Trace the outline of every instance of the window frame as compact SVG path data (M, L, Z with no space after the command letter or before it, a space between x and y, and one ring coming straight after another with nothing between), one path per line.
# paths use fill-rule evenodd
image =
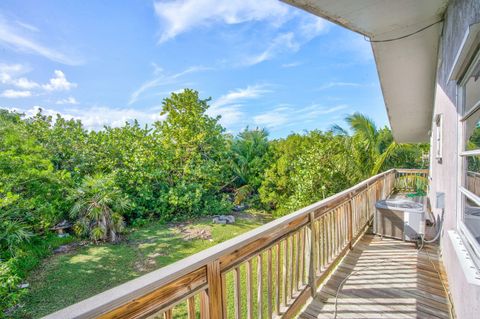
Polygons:
M468 198L480 206L480 197L471 192L464 187L466 180L466 176L468 169L466 169L468 156L480 155L480 148L473 150L466 150L466 121L475 113L480 110L480 100L475 102L473 106L466 113L465 96L466 92L465 87L477 64L480 64L480 49L478 49L474 55L474 57L470 62L463 75L457 83L457 105L460 111L458 124L459 128L459 132L458 136L459 142L459 159L458 164L459 184L457 188L459 206L457 216L457 229L464 244L471 256L476 267L480 270L480 244L475 238L465 224L463 218L464 216L465 202L464 198Z

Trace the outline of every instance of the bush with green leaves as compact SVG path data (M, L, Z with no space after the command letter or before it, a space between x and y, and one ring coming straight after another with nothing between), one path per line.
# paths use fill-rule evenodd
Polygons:
M63 218L71 203L66 198L69 190L72 185L72 180L68 171L55 169L48 151L29 130L26 122L22 120L19 114L1 111L0 116L0 209L7 214L10 220L27 224L35 231L44 231Z
M283 215L332 195L357 183L360 179L357 164L348 156L351 140L347 137L334 134L330 132L313 131L303 135L293 135L286 139L278 142L275 147L277 153L277 160L266 173L264 182L260 190L261 197L264 202L274 208L276 215Z

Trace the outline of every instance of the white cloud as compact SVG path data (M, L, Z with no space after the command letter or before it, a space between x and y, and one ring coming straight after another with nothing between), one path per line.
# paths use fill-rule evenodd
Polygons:
M272 59L281 54L289 52L297 52L302 46L321 34L325 33L328 29L328 24L326 20L313 16L308 16L299 20L292 28L293 31L278 34L271 40L266 48L262 52L252 55L246 57L243 62L243 65L250 66Z
M363 86L359 83L351 82L329 82L319 87L317 90L324 90L336 87L358 87Z
M227 24L236 24L251 21L257 21L268 20L275 24L281 24L287 15L289 8L285 5L276 0L230 0L226 1L210 0L182 0L178 1L155 1L154 6L155 12L161 23L161 31L159 41L161 43L174 38L178 35L198 27L211 25L212 23L219 22Z
M319 35L327 32L329 28L329 25L327 21L319 17L310 14L303 17L300 22L298 28L299 31L305 39L307 41L311 40Z
M264 51L256 55L250 56L245 59L243 64L248 66L253 65L269 60L273 58L277 55L283 52L296 52L300 47L300 43L296 40L293 32L289 32L287 33L282 33L275 37Z
M66 104L75 105L80 103L73 97L66 97L68 98L58 100L54 103L60 105Z
M314 104L306 107L298 108L290 106L283 106L277 107L271 110L253 117L255 124L266 127L270 129L275 129L284 126L289 126L304 122L310 122L315 120L324 115L336 113L349 107L346 105L339 105L332 107L325 107L317 104Z
M286 68L291 68L299 66L303 64L303 63L299 61L295 61L290 63L285 63L281 65L281 67Z
M128 105L130 105L138 101L142 94L152 89L165 85L178 83L179 79L180 78L188 74L209 70L213 69L212 68L201 66L193 66L186 69L178 73L170 75L163 73L163 69L155 64L151 64L154 68L154 72L155 78L145 82L137 89L132 93L129 100Z
M264 126L268 128L273 128L278 127L288 122L288 118L287 115L275 110L270 112L269 112L258 115L253 118L255 123L260 126Z
M241 120L245 118L245 113L241 110L243 106L242 102L253 99L259 98L272 91L267 89L266 89L264 85L255 85L233 90L215 100L212 104L207 113L212 116L216 116L220 115L221 117L220 123L225 126L231 126L239 123Z
M69 82L66 78L65 74L61 71L59 70L55 70L54 73L54 77L49 80L49 83L42 85L43 88L48 91L67 91L77 86L77 84Z
M63 72L59 70L54 70L54 75L47 83L42 85L23 76L21 78L20 76L30 71L30 69L24 65L20 64L0 64L0 84L7 86L14 87L21 90L19 91L11 89L7 90L3 97L26 97L40 94L39 90L43 90L48 92L59 91L67 91L77 86L77 84L69 82Z
M16 79L12 79L11 84L19 88L24 89L33 89L39 87L39 84L24 77Z
M42 56L50 60L64 64L73 65L83 64L81 60L68 56L64 53L37 42L25 34L25 31L37 33L36 27L24 23L18 28L19 24L18 21L13 24L10 23L0 14L0 44L16 50L18 51L25 52Z
M17 20L16 19L15 23L23 28L33 32L39 32L40 30L36 27L30 24Z
M33 94L29 91L21 91L17 90L7 89L8 90L4 90L0 95L1 97L8 98L22 98L29 97Z
M18 64L0 64L0 83L2 84L14 86L18 88L27 90L37 88L39 84L24 77L18 78L18 76L29 71L24 65Z
M128 108L114 108L103 106L95 106L85 109L71 109L67 112L49 108L44 108L40 106L35 106L28 109L23 109L19 108L11 109L24 113L28 117L34 116L41 108L44 115L55 117L58 113L59 114L66 119L76 119L81 120L86 129L95 130L101 130L104 126L117 127L123 126L127 122L132 122L136 119L142 124L149 124L155 121L162 121L166 116L160 116L159 112L149 112Z
M225 105L234 104L244 100L249 99L257 98L267 93L271 92L271 90L266 89L264 85L255 85L251 86L247 86L246 88L233 90L215 100L212 104L212 108L217 108Z

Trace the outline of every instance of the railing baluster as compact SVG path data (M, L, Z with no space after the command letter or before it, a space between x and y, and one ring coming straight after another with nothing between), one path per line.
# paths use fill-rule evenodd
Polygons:
M301 286L305 286L305 277L306 271L307 269L308 271L306 257L307 259L306 248L306 243L307 233L308 227L306 227L302 229L301 251L301 260L300 258L301 264L301 268L300 266L301 272Z
M294 239L294 235L290 235L292 236L289 236L291 242L290 243L290 254L289 261L290 259L289 267L290 265L289 276L289 283L290 281L289 290L289 298L293 300L293 293L295 285L294 284L294 268L295 264Z
M257 257L257 306L258 318L261 319L263 318L263 257L261 252Z
M253 294L253 285L252 280L253 282L252 275L252 260L248 260L247 263L247 284L246 282L247 288L247 296L246 294L247 302L247 318L249 319L253 319L253 302L252 298Z
M321 228L320 219L315 220L314 218L315 214L311 213L310 217L313 222L312 232L314 232L313 238L316 240L312 243L314 249L315 255L311 255L314 256L316 255L315 262L313 268L315 272L314 273L315 277L320 274L322 267L321 259L323 254L322 255L321 246L321 233L320 235Z
M241 276L240 269L241 268L237 267L234 270L234 303L235 319L240 319L241 317Z
M281 242L278 242L276 246L276 277L275 294L276 298L275 299L275 312L278 317L280 314L280 301L281 281L281 259L282 261L281 254Z
M327 254L328 258L327 262L329 263L331 262L333 253L332 254L333 248L332 242L333 244L332 235L332 215L330 211L327 216L327 222L328 220L327 228L327 232L328 236L327 240L328 252Z
M348 207L347 211L348 217L347 221L348 227L348 241L349 249L352 249L353 233L353 215L352 204L353 198L350 198L348 202Z
M273 311L272 310L272 301L273 297L272 292L272 248L269 248L267 252L267 318L271 319Z
M322 235L321 233L322 239L322 272L325 268L327 263L328 258L327 239L327 220L326 215L323 215L321 219L321 229Z
M209 311L209 297L206 290L205 292L205 290L201 292L200 297L200 318L203 319L208 319L210 318Z
M288 305L288 272L289 266L288 268L289 261L288 236L284 241L284 248L283 277L283 303L286 308Z
M187 299L188 317L188 319L196 319L195 301L195 297L193 296Z
M295 270L294 283L295 281L294 290L297 291L299 290L300 267L300 246L301 248L300 241L300 234L301 230L300 230L296 232L295 237L295 263L294 268Z
M166 310L163 314L163 318L166 319L172 319L172 309L170 309Z
M222 295L221 293L222 298L221 309L222 307L223 318L226 318L227 316L227 282L226 273L221 273L221 283Z
M340 233L340 227L339 229L340 220L339 216L340 212L340 208L336 208L333 217L333 222L335 230L335 254L336 256L339 252L340 250L340 241L339 237Z
M317 223L315 220L315 213L311 212L309 215L309 227L306 228L306 232L309 233L306 237L306 263L308 263L308 283L310 287L312 296L315 296L316 292L316 277L317 273L316 268L317 267L316 262L318 259L317 255L320 253L317 249L318 238L316 228Z

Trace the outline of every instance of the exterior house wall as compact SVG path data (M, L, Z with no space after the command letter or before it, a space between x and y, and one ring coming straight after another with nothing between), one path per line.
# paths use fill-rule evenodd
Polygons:
M454 64L457 53L460 48L465 34L471 24L480 23L480 0L454 0L449 3L445 16L444 27L440 47L434 110L433 114L443 114L443 134L442 139L443 157L440 162L435 157L437 144L432 140L431 149L431 178L429 195L432 206L432 210L438 217L441 213L440 209L435 208L436 198L436 192L445 192L445 216L444 227L441 240L442 257L446 270L457 317L462 319L477 318L480 311L480 286L469 283L460 266L461 261L457 255L448 233L449 230L457 230L457 185L458 139L458 128L457 85L455 81L449 81L450 72ZM435 136L435 123L432 122L432 135Z

